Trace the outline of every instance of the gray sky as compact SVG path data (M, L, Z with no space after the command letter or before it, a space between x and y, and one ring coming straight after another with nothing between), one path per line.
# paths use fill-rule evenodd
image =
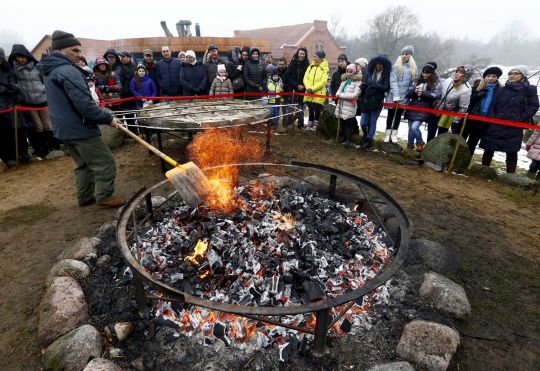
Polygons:
M216 36L231 37L235 29L247 29L271 27L311 22L316 19L330 20L331 15L340 11L337 2L326 0L285 1L281 2L249 1L232 2L212 0L189 1L169 0L134 0L119 2L107 1L37 0L15 1L3 1L0 17L0 37L7 37L6 30L17 33L28 48L32 49L43 36L59 29L70 32L79 37L109 40L113 39L164 36L159 21L166 21L171 32L176 35L175 23L182 18L201 25L202 36ZM359 34L365 22L390 5L406 5L419 15L424 31L436 31L445 36L468 37L488 42L494 34L514 19L520 19L530 31L531 36L540 36L540 23L537 17L540 13L540 1L530 0L509 2L500 0L481 1L477 0L450 0L443 5L436 0L412 0L407 2L392 0L342 2L348 6L341 10L341 22L350 34ZM9 47L3 39L0 44Z

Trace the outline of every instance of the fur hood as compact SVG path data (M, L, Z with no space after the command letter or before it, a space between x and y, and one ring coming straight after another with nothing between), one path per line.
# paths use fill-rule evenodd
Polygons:
M354 74L352 78L352 81L355 82L361 82L362 80L362 74L363 73L359 72L355 74ZM345 72L344 74L341 75L341 82L346 81L347 77Z
M239 46L235 46L234 48L228 51L228 60L233 63L233 64L238 65L241 63L239 59L238 58L238 54L241 54L241 50Z
M383 64L383 71L386 73L390 73L392 66L392 62L387 58L389 57L385 54L380 54L377 56L372 58L369 62L367 68L367 70L369 74L373 74L376 64L379 63Z

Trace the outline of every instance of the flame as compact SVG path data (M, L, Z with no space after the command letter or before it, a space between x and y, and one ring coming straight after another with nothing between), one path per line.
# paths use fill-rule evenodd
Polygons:
M189 159L202 168L230 164L250 162L258 162L262 157L264 152L260 141L256 138L248 135L246 128L238 126L229 128L212 128L196 135L187 149ZM213 193L207 200L208 205L213 209L222 209L226 212L231 211L239 205L235 205L231 197L234 186L237 182L238 178L238 167L226 167L209 170L206 174L214 187Z
M211 272L210 271L210 270L207 270L205 271L198 276L202 279L206 278Z
M188 256L183 260L185 261L189 261L193 263L198 265L199 264L196 259L197 256L204 257L205 254L207 250L208 244L208 242L203 240L199 240L196 246L193 254Z

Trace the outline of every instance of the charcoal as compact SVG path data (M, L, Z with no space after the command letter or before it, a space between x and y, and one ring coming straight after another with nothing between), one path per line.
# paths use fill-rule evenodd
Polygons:
M255 287L251 286L249 289L249 293L256 299L259 299L261 296L263 292L262 292L258 289Z
M141 265L145 268L149 270L151 272L156 272L158 269L157 265L152 261L149 259L145 257L144 256L141 260Z
M166 342L173 342L179 339L179 333L175 332L168 332L165 334L165 338L164 338Z
M292 274L287 274L283 275L283 281L288 284L292 284L294 280L294 278Z
M209 265L212 272L213 273L219 268L223 266L222 260L219 256L214 250L210 249L207 254L208 262Z
M352 324L348 319L344 319L341 324L340 326L340 330L346 333L349 333L352 328Z
M288 362L288 356L291 349L292 348L291 343L288 342L279 346L279 360L282 362Z
M214 338L209 337L205 337L204 340L204 344L202 345L206 346L210 346L214 344L215 340Z
M176 322L163 316L164 315L160 315L156 317L155 321L157 324L171 328L178 329L176 330L180 329L180 325Z
M308 344L307 338L304 334L299 342L299 347L298 347L301 354L301 355L306 356L307 354L307 342Z
M267 290L269 294L273 295L277 294L279 287L278 289L279 281L279 277L277 276L275 276L267 280L266 292Z
M321 300L326 298L325 292L318 281L304 281L302 284L302 288L303 287L305 292L309 299L309 302L313 302Z
M238 304L241 305L246 305L250 304L254 297L253 295L249 294L242 296Z

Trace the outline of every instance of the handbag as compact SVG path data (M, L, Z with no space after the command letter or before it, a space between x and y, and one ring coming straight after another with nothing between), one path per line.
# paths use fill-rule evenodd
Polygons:
M241 73L238 77L231 80L232 86L234 91L244 90L244 81Z

